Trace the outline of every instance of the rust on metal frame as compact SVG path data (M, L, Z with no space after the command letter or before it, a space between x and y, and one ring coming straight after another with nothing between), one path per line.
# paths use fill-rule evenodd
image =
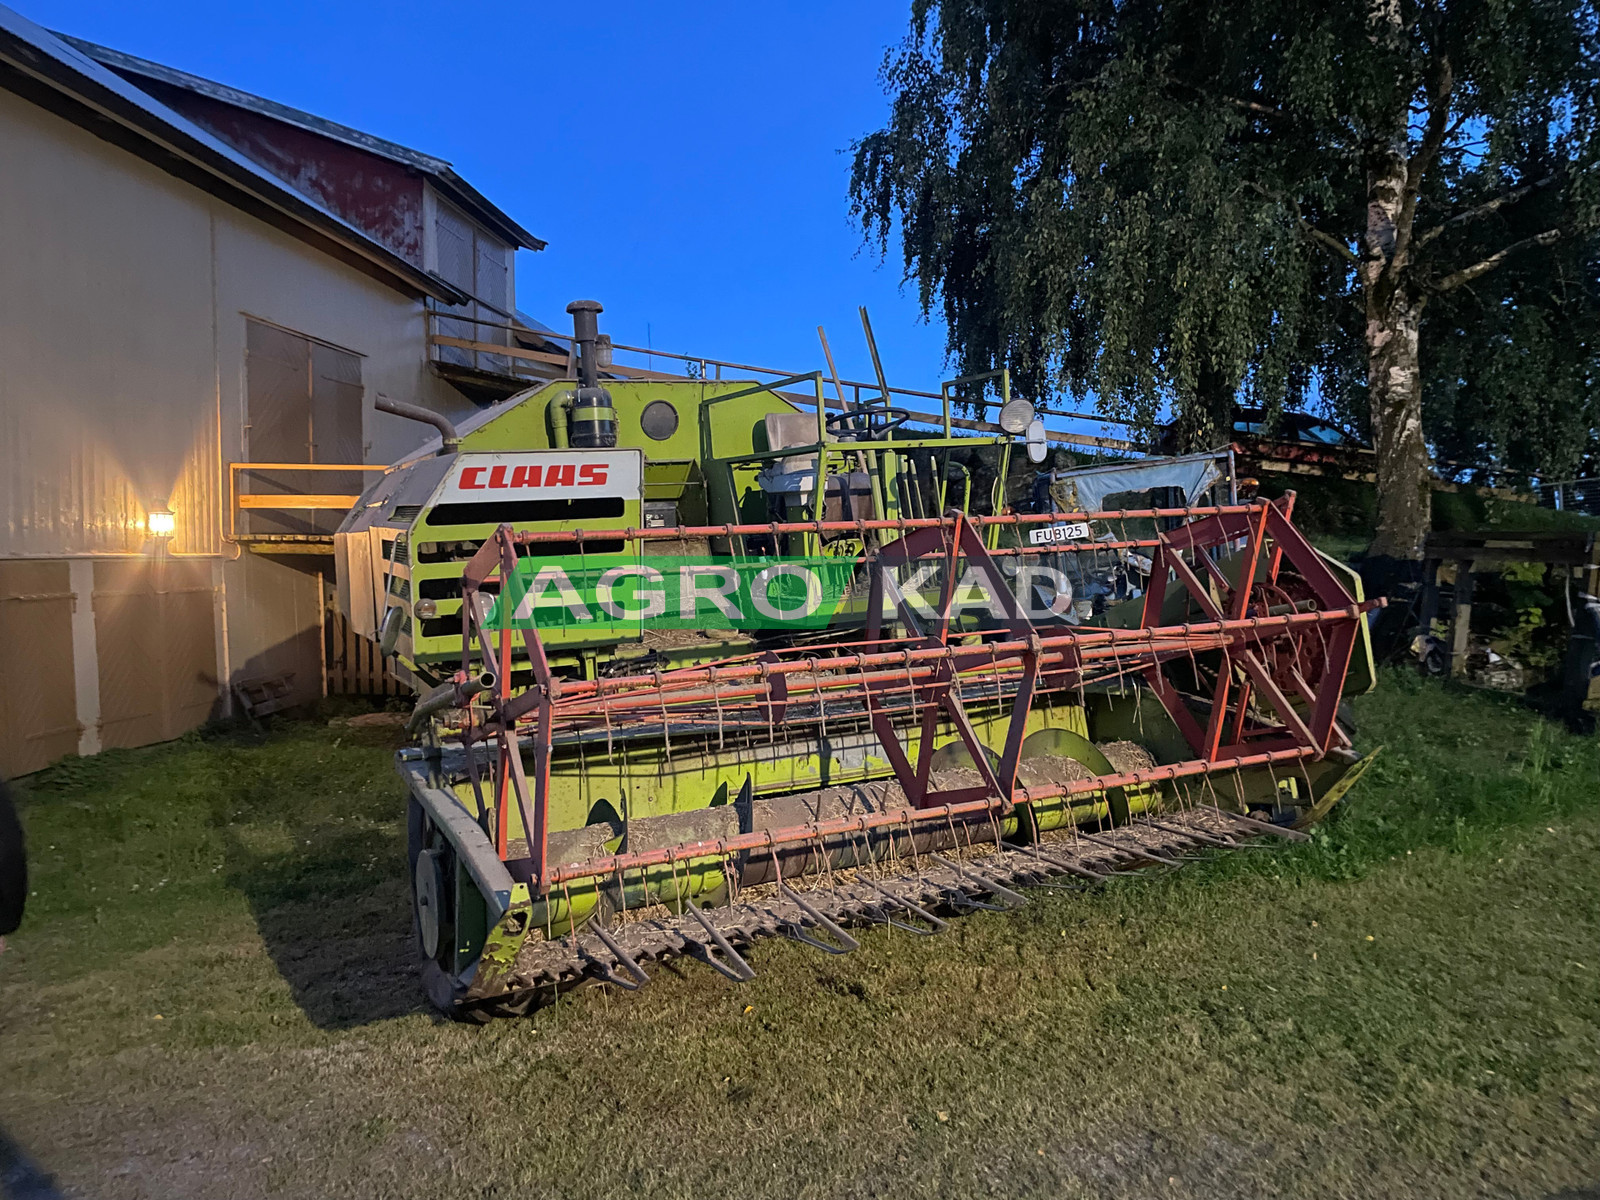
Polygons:
M946 565L943 589L932 622L912 611L898 592L887 598L915 636L911 645L882 638L886 571L873 573L866 639L816 648L769 651L754 659L605 680L571 681L552 675L536 630L520 630L533 675L531 686L513 696L509 671L513 630L503 626L496 643L482 627L478 597L492 577L509 578L516 568L518 544L581 539L582 535L518 534L505 525L482 545L463 570L463 670L469 668L473 639L501 665L489 714L469 715L466 744L493 741L497 752L497 851L506 857L508 802L516 802L528 837L528 873L538 895L573 880L862 832L929 821L992 819L1022 803L1323 757L1336 737L1334 718L1360 619L1382 600L1358 604L1275 503L1084 514L1092 519L1188 514L1190 523L1154 538L1154 562L1139 629L1092 628L1044 637L1021 610L976 530L987 524L1024 524L1029 518L931 518L873 522L809 522L634 532L643 538L895 529L904 535L878 552L874 561L891 570L934 557ZM704 707L715 705L717 727L744 719L770 728L777 717L793 722L789 676L809 675L820 722L829 702L859 703L906 797L906 808L552 867L548 860L550 761L556 734L622 726L668 737L674 711L683 722L709 728ZM1196 755L1190 760L1047 787L1017 785L1025 716L1036 695L1142 675ZM962 560L986 577L1004 611L979 645L950 644L956 566ZM1011 723L998 766L991 765L970 724L957 684L980 669L997 702L1010 702ZM1267 575L1273 582L1285 557L1310 588L1320 611L1250 615L1255 578L1270 538ZM949 719L982 781L976 786L931 790L933 743L941 713ZM1204 730L1165 667L1209 650L1223 653ZM1311 715L1302 718L1261 655L1285 651L1302 664L1302 642L1319 637L1321 670L1310 680L1288 667ZM1168 587L1175 581L1207 620L1161 625ZM893 717L919 719L922 735L916 764L909 760ZM1243 544L1239 578L1231 585L1211 557L1215 552ZM1231 744L1221 744L1233 687L1239 687ZM525 775L519 738L532 738L533 777ZM1252 724L1247 688L1267 703ZM646 714L651 720L629 727L629 718ZM1228 594L1219 604L1207 583Z

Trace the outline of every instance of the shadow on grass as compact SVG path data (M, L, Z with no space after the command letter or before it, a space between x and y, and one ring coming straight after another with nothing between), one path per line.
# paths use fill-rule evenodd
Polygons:
M249 799L234 797L230 819L220 822L225 848L226 882L244 895L266 949L301 1010L319 1029L340 1030L406 1015L426 1008L419 979L401 822L389 820L390 797L375 814L360 802L278 796L269 810L254 809Z
M0 1200L62 1200L63 1194L57 1187L53 1178L37 1164L0 1129Z
M295 1003L317 1027L329 1030L348 1029L425 1010L410 919L410 897L403 883L395 882L361 894L293 902L274 902L248 895L261 939L279 972L289 986Z

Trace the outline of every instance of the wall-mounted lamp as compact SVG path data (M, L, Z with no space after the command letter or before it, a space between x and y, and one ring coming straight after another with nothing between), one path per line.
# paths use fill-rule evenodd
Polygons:
M159 503L148 510L146 521L147 530L154 537L163 539L171 537L175 531L175 514L162 503Z

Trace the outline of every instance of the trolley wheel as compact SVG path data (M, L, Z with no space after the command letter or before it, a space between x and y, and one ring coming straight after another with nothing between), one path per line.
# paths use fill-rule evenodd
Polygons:
M413 874L413 889L415 926L423 955L430 960L437 960L441 944L444 919L442 907L445 887L440 864L445 852L437 847L419 852L415 860Z

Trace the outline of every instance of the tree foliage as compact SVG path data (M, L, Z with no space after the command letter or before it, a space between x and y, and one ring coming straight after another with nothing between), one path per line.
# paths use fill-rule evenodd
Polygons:
M1440 449L1535 470L1575 464L1573 447L1594 424L1597 172L1600 39L1593 0L1370 0L1366 5L1289 0L914 0L909 36L883 68L892 103L887 125L856 143L851 190L856 218L884 252L896 234L925 311L943 310L952 355L963 373L1010 365L1025 391L1095 397L1105 412L1149 422L1173 409L1196 441L1211 435L1241 398L1271 409L1320 401L1377 428L1381 491L1426 457L1408 414L1425 404ZM1414 348L1420 323L1422 374L1407 377L1407 329Z
M1547 254L1522 257L1472 286L1437 299L1426 322L1424 420L1444 473L1511 483L1533 476L1558 479L1600 475L1600 261L1592 242L1575 239Z

